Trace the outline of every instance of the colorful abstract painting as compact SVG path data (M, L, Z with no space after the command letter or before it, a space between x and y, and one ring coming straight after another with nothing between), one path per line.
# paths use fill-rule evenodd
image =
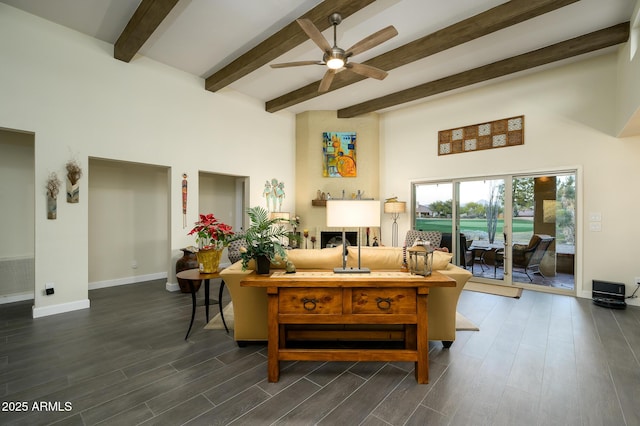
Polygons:
M356 132L323 132L323 177L357 177L356 160Z

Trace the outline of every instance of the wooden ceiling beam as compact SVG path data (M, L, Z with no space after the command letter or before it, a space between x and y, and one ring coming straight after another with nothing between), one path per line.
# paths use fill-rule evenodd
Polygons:
M206 78L205 83L206 90L215 92L261 67L309 39L297 22L293 21L279 31L236 59L228 65ZM335 12L339 12L344 19L374 2L376 0L326 0L300 17L310 19L321 32L331 26L328 17Z
M178 2L180 0L142 0L140 4L136 10L123 31L120 35L114 46L114 58L118 59L125 62L130 62L135 55L170 12Z
M466 71L381 97L349 107L338 110L337 114L338 118L349 118L420 99L525 70L588 53L626 42L629 37L630 22L625 22L617 25L523 54Z
M363 63L387 71L454 47L480 37L552 11L576 2L580 0L512 0L510 1L406 44L369 60ZM275 112L319 96L324 93L318 93L319 80L303 87L266 102L266 111ZM366 78L352 72L343 72L336 75L331 85L330 92L362 80Z

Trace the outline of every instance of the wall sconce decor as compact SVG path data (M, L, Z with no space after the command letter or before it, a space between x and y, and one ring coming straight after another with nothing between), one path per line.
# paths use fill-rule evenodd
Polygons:
M46 184L47 202L47 219L55 220L57 217L57 197L62 183L55 172L51 172L48 177Z
M79 180L82 175L82 170L79 164L76 160L71 160L66 163L65 167L67 171L67 176L66 174L67 182L67 203L79 203Z
M440 131L438 133L438 155L445 155L512 146L524 145L524 115L495 121L452 129Z

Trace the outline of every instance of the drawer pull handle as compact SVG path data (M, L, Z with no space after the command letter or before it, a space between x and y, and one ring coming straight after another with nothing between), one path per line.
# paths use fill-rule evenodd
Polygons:
M382 298L378 297L376 300L377 304L377 307L382 310L389 310L391 307L392 299L390 298Z
M302 300L304 309L308 311L312 311L315 310L317 302L317 299L313 298L309 299L310 298L303 298Z

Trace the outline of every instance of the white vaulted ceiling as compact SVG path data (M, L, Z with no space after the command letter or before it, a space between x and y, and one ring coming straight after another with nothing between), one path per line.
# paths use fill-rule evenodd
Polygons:
M428 83L626 22L632 19L635 0L586 0L562 2L566 5L465 42L442 49L431 55L388 70L389 76L382 81L366 79L306 100L297 98L292 92L320 81L324 73L324 66L313 65L272 70L267 64L306 60L321 60L322 51L305 36L304 41L241 77L215 88L221 91L228 87L264 102L269 110L269 102L284 97L291 97L294 101L285 103L272 110L285 109L294 113L310 110L338 110ZM316 7L324 5L329 7L340 1L300 0L178 0L168 7L170 11L136 53L206 79L224 69L245 53ZM361 63L499 6L503 15L523 5L555 3L541 0L513 1L485 0L377 0L348 16L338 27L338 45L344 48L391 24L398 30L398 36L353 58ZM173 1L169 0L0 0L4 3L115 45L137 9ZM560 63L610 51L621 42L612 42L610 47L594 48L592 52L553 62ZM417 100L409 99L404 102L424 101L438 92L446 93L452 89L434 84ZM332 45L332 28L322 32ZM396 105L373 105L376 110L385 110ZM468 83L462 87L473 87L475 77L469 76ZM444 32L441 38L445 39L456 34ZM490 82L492 78L489 72L483 79ZM464 27L471 30L474 24L470 23ZM401 56L408 57L407 49ZM537 64L531 71L541 68Z

